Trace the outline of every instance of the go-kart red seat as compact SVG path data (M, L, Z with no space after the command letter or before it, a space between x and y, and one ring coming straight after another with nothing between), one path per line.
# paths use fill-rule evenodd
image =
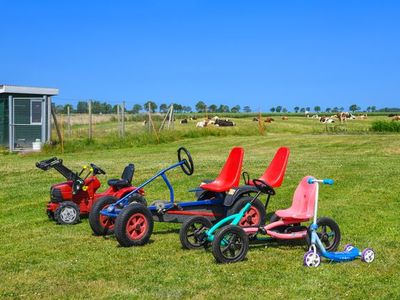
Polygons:
M280 147L275 154L274 157L264 173L259 179L265 182L270 186L274 188L280 187L283 181L285 173L290 152L289 148L285 147ZM253 181L249 179L249 185L254 185Z
M292 204L290 208L276 211L276 215L284 220L293 220L306 221L312 218L314 214L315 196L316 188L317 184L310 184L307 182L309 178L313 178L310 176L305 176L301 181L297 187L293 197Z
M244 153L244 149L240 147L234 147L231 151L228 158L219 175L215 180L209 183L203 183L199 186L203 189L215 192L225 192L239 185L240 177Z

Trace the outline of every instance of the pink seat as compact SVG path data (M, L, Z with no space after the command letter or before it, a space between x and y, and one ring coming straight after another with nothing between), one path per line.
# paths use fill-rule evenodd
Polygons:
M285 147L280 147L275 154L274 157L264 173L259 179L264 181L270 186L274 188L280 187L283 181L285 173L290 152L289 148ZM253 181L249 179L249 185L254 185Z
M308 184L307 180L312 176L305 176L301 181L297 187L293 197L292 204L290 208L276 211L276 215L284 220L294 220L305 221L310 219L313 217L314 213L315 198L316 184Z
M225 192L230 190L230 189L239 185L241 171L244 153L244 149L240 147L234 147L231 151L228 158L219 175L215 180L209 183L203 183L199 186L203 189L215 192Z

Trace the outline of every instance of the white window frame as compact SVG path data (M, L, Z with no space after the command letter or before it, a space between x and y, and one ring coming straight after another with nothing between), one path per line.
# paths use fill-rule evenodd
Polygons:
M13 124L11 125L23 125L27 126L32 125L43 125L43 117L44 119L43 112L43 107L44 103L43 102L43 98L39 98L37 97L33 98L27 97L13 97L12 105L13 105L12 109L13 113ZM30 123L28 124L20 124L14 123L15 117L15 113L14 100L23 100L30 101ZM40 102L42 103L41 112L41 122L32 122L32 102Z

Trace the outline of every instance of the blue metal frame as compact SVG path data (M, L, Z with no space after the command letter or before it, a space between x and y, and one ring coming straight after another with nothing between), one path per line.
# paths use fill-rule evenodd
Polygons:
M129 197L134 194L160 176L163 179L169 190L170 194L170 199L169 203L165 205L165 209L170 209L175 205L175 201L174 190L166 174L168 171L180 166L186 162L183 160L173 165L160 171L155 175L138 186L132 191L123 197L113 204L112 204L105 209L101 210L99 214L110 217L117 217L123 208L129 204ZM207 200L203 200L192 202L180 202L179 205L181 207L198 206L205 205L216 205L223 204L224 198L216 198L218 199ZM148 207L151 211L155 211L158 209L153 205Z

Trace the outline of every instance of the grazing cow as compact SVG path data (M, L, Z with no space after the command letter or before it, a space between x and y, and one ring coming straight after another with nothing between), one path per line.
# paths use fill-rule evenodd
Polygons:
M344 122L348 120L346 119L352 119L352 120L356 119L355 116L348 112L339 112L341 113L337 113L337 117L339 118L340 122Z
M311 118L318 119L319 119L319 118L318 114L315 114L314 116L313 114Z
M193 116L188 119L192 120L197 120L197 117L195 116Z
M286 116L282 116L282 118L280 119L284 120L288 120L288 117Z
M188 124L188 122L187 118L185 118L181 120L180 123L181 124Z
M230 119L221 120L223 119L216 119L215 122L215 126L225 127L230 126L235 126L235 123L234 122L229 120Z
M393 117L392 120L393 121L400 121L400 115L397 115Z
M332 117L322 116L324 117L320 117L319 120L322 123L327 124L334 123L335 121Z
M271 117L268 117L263 121L267 123L271 123L275 120Z
M257 121L258 123L259 119L255 117L254 117L252 121Z
M203 127L207 127L208 123L208 120L204 120L204 121L197 122L196 127L203 128Z
M368 119L368 118L367 114L362 114L357 117L357 118L361 120L363 120Z

